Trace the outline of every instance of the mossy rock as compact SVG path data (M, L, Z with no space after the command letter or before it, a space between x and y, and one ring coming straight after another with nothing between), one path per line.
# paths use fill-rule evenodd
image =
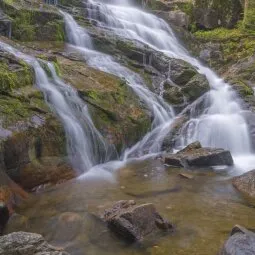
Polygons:
M0 55L0 94L4 93L8 93L12 91L13 89L17 88L21 88L27 86L31 86L33 83L33 70L24 62L20 60L18 60L9 55L5 53Z
M163 96L164 98L169 104L174 105L179 105L184 103L184 97L180 89L181 88L175 87L170 87L172 88L168 89L165 91Z
M194 18L196 23L198 27L206 29L212 29L217 27L221 27L221 26L229 28L233 28L242 17L243 9L240 1L234 0L195 0L194 7Z
M196 74L181 90L184 95L185 95L187 99L190 103L194 101L201 96L210 90L210 87L208 82L205 76L200 74Z
M122 146L131 146L136 142L149 130L151 122L150 118L147 113L147 111L139 99L125 81L120 79L115 76L100 71L87 66L84 62L71 60L66 58L59 57L58 61L62 78L74 86L78 90L81 97L88 105L94 122L96 126L107 139L111 143L116 145L119 151L122 149Z
M44 41L64 41L64 25L63 18L55 9L51 10L46 9L41 10L34 8L30 9L29 7L23 5L16 2L12 2L5 0L0 2L0 7L3 11L3 12L9 16L12 22L12 37L17 40L24 41L37 41L35 40Z

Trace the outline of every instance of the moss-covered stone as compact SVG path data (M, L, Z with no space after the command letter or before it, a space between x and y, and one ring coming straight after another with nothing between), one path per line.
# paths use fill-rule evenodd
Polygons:
M208 29L216 28L221 26L229 28L233 28L237 23L241 19L243 10L240 2L236 0L195 0L194 9L194 15L195 21L198 27Z
M2 54L0 58L0 93L7 93L11 91L16 88L19 88L31 85L33 84L33 72L29 66L24 62L19 60L13 59L13 57L7 54Z
M22 5L22 2L14 1L10 1L4 0L0 2L0 8L9 16L12 21L12 37L17 40L24 41L33 41L37 40L42 41L64 41L64 24L62 16L54 9L45 9L39 10L39 8L33 8Z

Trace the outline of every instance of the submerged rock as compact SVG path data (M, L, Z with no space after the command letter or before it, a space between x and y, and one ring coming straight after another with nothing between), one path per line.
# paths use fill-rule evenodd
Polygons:
M201 144L199 142L195 142L187 146L187 147L175 154L170 154L165 157L165 163L172 166L181 167L207 167L221 165L233 165L233 159L229 151L223 149L215 148L202 148Z
M254 170L247 172L240 176L235 177L232 179L232 183L235 188L239 191L248 196L252 198L255 198L255 170Z
M173 230L173 225L163 218L160 215L156 210L155 205L151 204L136 205L135 201L132 200L128 201L124 200L120 201L113 205L113 207L105 211L104 215L104 219L107 223L109 228L116 234L122 238L128 241L132 242L137 241L141 241L147 236L151 234L155 234L159 231L169 231Z
M219 251L219 255L250 255L255 254L255 233L252 232L248 230L243 227L236 225L232 230L229 238L224 244L220 252Z
M15 232L10 234L0 237L0 254L3 255L9 255L13 254L26 255L33 254L40 255L44 254L53 255L67 255L69 254L60 249L58 249L48 244L41 235L33 233L21 232Z

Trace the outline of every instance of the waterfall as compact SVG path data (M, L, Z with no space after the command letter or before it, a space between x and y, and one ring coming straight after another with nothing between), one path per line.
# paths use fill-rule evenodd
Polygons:
M105 27L113 31L116 35L133 40L139 41L171 57L181 59L190 63L202 74L206 75L211 87L209 94L205 99L205 105L209 105L205 109L198 111L193 110L194 113L182 131L182 146L186 145L195 140L199 140L203 146L224 148L230 150L235 155L244 155L251 154L252 149L249 139L249 130L246 122L243 116L243 111L238 102L239 100L236 94L226 82L220 78L210 69L204 66L196 59L189 55L185 48L181 46L168 24L163 20L151 14L135 8L130 5L117 5L112 2L110 4L100 0L87 0L86 3L89 18L97 21L98 26Z
M128 86L130 86L136 94L146 105L151 112L153 116L152 130L144 137L145 138L132 148L127 150L122 159L126 159L131 156L141 156L145 153L155 153L161 150L162 134L161 129L165 129L166 125L168 129L174 116L174 113L171 106L166 103L162 98L149 90L143 80L138 74L119 64L110 56L93 50L92 46L92 42L85 28L80 27L75 21L71 15L65 12L61 12L64 17L66 28L66 33L72 48L78 51L84 56L88 65L95 68L108 73L113 74L125 80Z
M47 67L51 73L51 77L48 76L36 58L22 53L7 44L0 42L0 49L7 52L24 61L34 69L36 81L36 85L44 94L46 101L62 122L66 133L68 154L72 164L79 174L87 171L96 165L110 160L115 155L115 149L108 145L104 140L102 136L95 127L89 113L87 105L80 99L75 89L62 81L56 73L54 66L50 63L44 61L43 65Z

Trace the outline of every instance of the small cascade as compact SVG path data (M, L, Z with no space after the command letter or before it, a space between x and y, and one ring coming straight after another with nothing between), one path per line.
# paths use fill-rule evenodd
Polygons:
M50 63L43 61L43 65L46 65L50 71L51 77L48 76L36 58L22 53L7 44L0 42L0 49L7 52L24 61L34 69L36 80L36 85L44 94L46 101L62 122L66 132L68 153L71 163L78 173L83 173L89 170L95 165L108 161L114 157L116 157L115 149L107 144L100 133L95 127L89 113L87 105L80 99L75 89L62 81L56 73L54 66Z
M252 153L249 134L249 128L243 115L243 111L239 103L238 97L228 84L221 79L210 69L204 66L196 59L189 55L185 48L181 46L170 27L166 22L152 14L147 13L142 10L135 8L130 4L121 5L112 3L110 4L100 0L87 0L87 7L90 19L97 20L99 26L112 30L116 35L143 43L171 57L177 58L186 61L198 69L200 73L206 75L212 89L205 98L206 102L203 105L207 107L197 112L195 109L191 110L194 114L190 116L190 120L182 130L182 147L194 141L200 140L203 146L218 147L228 149L235 155L247 155Z
M158 141L157 137L162 135L155 131L159 126L164 125L173 119L174 113L171 106L166 103L161 97L155 94L149 90L141 77L136 73L123 66L118 63L110 56L96 51L91 49L90 44L91 40L88 40L89 44L86 46L87 42L82 40L89 36L85 29L81 28L75 21L72 16L66 13L61 12L65 19L66 27L68 38L70 43L75 42L77 43L71 44L72 48L77 50L84 55L84 59L85 58L88 65L95 68L105 72L113 74L121 78L126 80L127 85L131 87L138 97L145 103L147 107L151 112L153 116L152 131L147 134L145 139L138 145L134 146L132 150L129 150L129 153L125 155L134 156L132 155L140 156L144 154L144 151L149 152L159 152L161 147L160 144L154 145ZM76 36L80 36L80 38L75 40ZM76 33L77 30L80 33ZM150 149L151 146L154 149ZM123 157L127 159L127 156Z

